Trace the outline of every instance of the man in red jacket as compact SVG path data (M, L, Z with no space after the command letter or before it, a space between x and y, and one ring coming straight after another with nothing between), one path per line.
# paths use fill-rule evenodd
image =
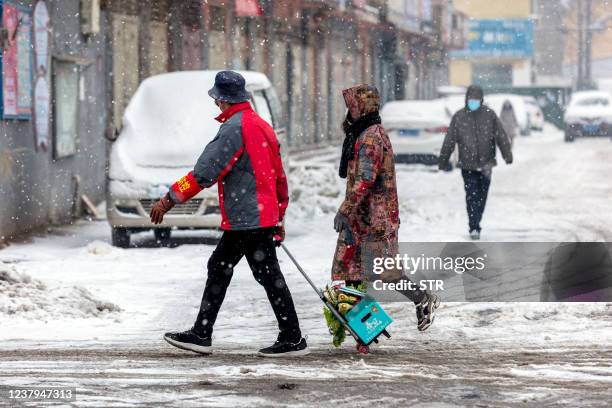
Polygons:
M245 89L245 79L234 71L221 71L216 75L214 87L208 92L222 112L216 119L222 124L216 136L205 148L192 171L175 183L170 190L151 210L151 221L156 224L162 223L164 215L177 203L184 203L203 189L217 184L222 218L221 228L224 232L219 243L208 261L208 276L199 312L194 327L187 331L166 333L164 337L167 342L177 347L201 353L210 353L213 326L231 280L234 266L245 256L255 278L264 288L277 319L280 332L274 345L260 350L260 354L268 356L304 354L308 352L306 341L302 336L291 294L286 284L277 259L274 234L284 238L283 218L288 204L288 190L286 177L283 170L278 141L272 127L255 112L248 101L250 95Z

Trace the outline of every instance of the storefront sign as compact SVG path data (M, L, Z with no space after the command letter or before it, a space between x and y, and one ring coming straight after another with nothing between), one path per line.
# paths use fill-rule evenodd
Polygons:
M17 57L16 34L18 23L17 9L10 5L4 4L2 10L2 20L3 26L8 30L8 46L2 51L2 97L3 117L17 117Z
M35 70L39 76L48 73L49 57L49 34L50 20L48 10L45 1L39 0L34 7L34 13L33 17L34 21L34 42L35 64Z
M533 53L533 22L527 19L484 19L480 20L469 20L467 23L467 48L463 50L452 51L450 56L459 58L482 57L487 57L530 58Z
M2 22L8 33L8 46L2 51L2 113L4 118L21 119L30 119L32 112L32 17L29 9L5 1L2 5Z
M45 76L38 76L35 83L34 90L34 124L36 139L36 146L46 150L48 146L49 134L50 112L50 91L48 83Z
M45 0L38 0L34 8L33 17L34 51L34 67L36 78L34 82L34 130L36 141L36 146L46 151L49 144L50 106L49 70L50 58L49 35L50 23L50 18Z
M33 79L32 70L32 17L29 11L18 11L19 24L17 31L17 114L19 118L26 119L30 119L32 112L32 83Z

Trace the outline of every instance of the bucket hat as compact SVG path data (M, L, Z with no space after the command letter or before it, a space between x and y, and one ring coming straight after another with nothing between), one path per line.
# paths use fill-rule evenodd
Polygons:
M215 77L215 84L208 92L209 96L216 100L229 103L239 103L248 100L251 96L249 92L245 88L245 78L240 74L233 71L219 71Z

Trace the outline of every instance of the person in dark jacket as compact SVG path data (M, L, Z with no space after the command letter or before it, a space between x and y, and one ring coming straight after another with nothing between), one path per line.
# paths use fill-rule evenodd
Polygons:
M492 169L496 164L496 146L500 150L506 163L511 164L513 159L510 141L499 119L493 110L483 104L483 91L478 85L473 85L467 88L464 108L456 112L453 116L442 146L439 159L439 169L444 170L449 169L449 159L457 144L459 153L457 166L461 168L465 187L470 236L473 239L479 239L481 228L480 224L484 211L491 180Z
M255 112L248 101L250 95L245 89L245 79L234 71L221 71L216 75L214 87L208 92L222 112L216 119L222 124L216 136L205 148L192 171L175 183L164 197L154 205L151 211L151 221L156 224L163 222L163 217L176 203L184 203L203 189L217 184L222 219L221 228L224 232L219 243L208 261L208 276L199 312L193 327L187 331L166 333L164 337L166 341L177 347L201 353L209 353L213 326L231 280L234 266L245 256L255 278L264 288L278 322L280 333L274 345L260 350L260 354L269 356L304 354L308 352L306 341L302 336L292 297L279 266L274 235L284 239L284 229L282 223L288 203L288 187L281 160L279 143L272 127Z

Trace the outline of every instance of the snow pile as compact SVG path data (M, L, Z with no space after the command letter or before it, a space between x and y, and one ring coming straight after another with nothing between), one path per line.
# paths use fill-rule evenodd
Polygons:
M34 319L60 318L79 318L100 317L120 312L121 308L114 304L96 299L87 289L77 286L49 287L41 281L33 278L26 274L18 272L14 266L10 265L0 264L0 318L4 316L19 316Z
M290 196L290 204L288 208L288 219L312 220L315 217L325 214L332 214L336 212L343 198L345 184L345 180L339 178L335 166L324 164L313 164L311 165L304 165L292 168L289 174Z
M108 243L99 240L95 240L87 244L85 248L87 253L93 255L107 255L116 250L118 250Z

